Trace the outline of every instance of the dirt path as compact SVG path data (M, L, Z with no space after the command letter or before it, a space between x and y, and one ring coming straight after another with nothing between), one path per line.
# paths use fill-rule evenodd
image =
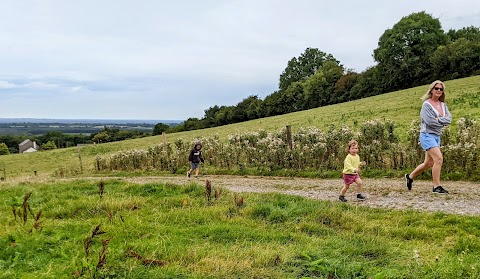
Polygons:
M430 181L415 181L412 191L407 190L402 179L364 179L364 194L368 199L362 202L356 201L354 188L350 189L346 197L351 204L375 207L401 209L412 209L431 212L440 212L470 215L480 215L480 183L466 182L443 182L444 188L448 189L450 194L446 195L432 194ZM221 186L235 192L275 192L306 197L321 200L338 201L338 193L342 185L342 179L317 179L270 177L213 176L205 176L197 181L202 184L205 179L211 180L214 186ZM140 184L156 182L161 182L185 185L198 180L177 176L170 177L145 177L123 178L127 181Z

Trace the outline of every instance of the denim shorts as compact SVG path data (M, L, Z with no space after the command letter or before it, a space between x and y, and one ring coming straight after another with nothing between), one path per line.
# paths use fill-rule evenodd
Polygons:
M440 147L440 141L441 143L440 137L441 136L433 134L427 133L420 133L420 141L422 148L426 151L434 147Z
M193 170L199 168L200 164L201 163L193 163L192 161L191 165L191 169Z

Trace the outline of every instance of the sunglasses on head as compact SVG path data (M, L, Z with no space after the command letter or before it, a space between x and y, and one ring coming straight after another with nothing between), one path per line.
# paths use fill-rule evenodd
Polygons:
M437 91L442 91L445 89L442 88L436 87L432 88Z

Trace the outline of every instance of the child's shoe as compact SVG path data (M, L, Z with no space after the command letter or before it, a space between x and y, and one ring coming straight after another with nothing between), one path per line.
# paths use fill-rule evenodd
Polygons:
M347 202L347 200L342 194L340 197L339 195L339 200L342 202Z
M187 175L187 177L190 178L191 174L188 170Z
M434 187L432 191L433 193L444 194L448 194L448 191L441 186L436 186L438 187Z
M407 189L410 190L412 189L413 179L410 178L408 172L406 175L405 173L405 178Z
M362 201L366 199L360 192L358 195L357 193L357 198L358 200L362 200Z

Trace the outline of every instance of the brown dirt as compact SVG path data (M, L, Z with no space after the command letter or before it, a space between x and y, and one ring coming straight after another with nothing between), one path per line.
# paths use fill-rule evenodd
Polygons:
M355 200L355 189L353 184L349 190L346 197L349 203L364 206L397 209L411 209L430 212L440 212L468 215L480 215L480 183L468 182L446 181L442 183L444 188L448 189L450 193L446 195L432 194L431 181L415 181L411 191L407 190L403 179L367 179L364 182L363 194L368 198L361 202ZM234 192L253 192L257 193L272 192L301 196L313 199L334 201L338 201L339 192L342 186L342 179L312 179L302 178L231 176L204 176L198 179L176 176L169 177L145 177L123 178L127 181L141 184L155 182L162 182L183 185L196 181L200 183L207 179L211 180L213 185L224 187Z

